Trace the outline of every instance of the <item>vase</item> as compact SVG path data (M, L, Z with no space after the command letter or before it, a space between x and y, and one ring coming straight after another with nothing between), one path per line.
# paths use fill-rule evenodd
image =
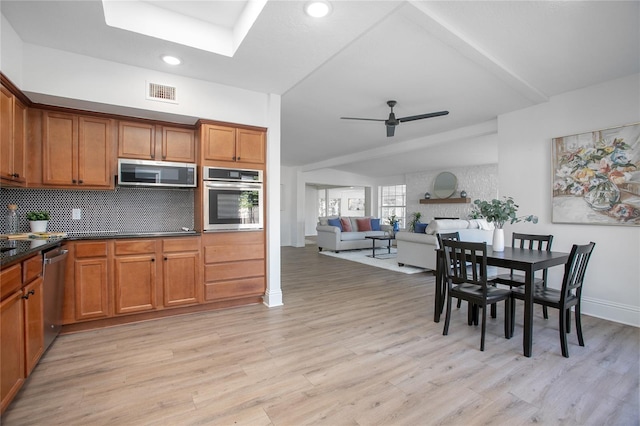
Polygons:
M593 210L604 211L611 209L620 199L620 192L618 188L614 183L607 179L603 181L587 192L584 196L585 200Z
M34 233L39 232L46 232L47 228L48 221L46 220L40 220L36 221L29 221L31 233L32 232Z
M492 244L492 248L494 252L500 252L504 251L504 229L496 227L494 230Z
M393 229L394 233L397 233L399 230L399 222L398 224L397 222L393 224Z

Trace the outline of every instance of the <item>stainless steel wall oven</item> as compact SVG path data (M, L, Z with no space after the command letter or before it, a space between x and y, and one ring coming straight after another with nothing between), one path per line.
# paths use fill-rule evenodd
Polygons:
M203 214L205 231L238 230L258 230L264 228L263 219L264 210L263 199L263 172L259 170L222 168L216 167L203 167Z

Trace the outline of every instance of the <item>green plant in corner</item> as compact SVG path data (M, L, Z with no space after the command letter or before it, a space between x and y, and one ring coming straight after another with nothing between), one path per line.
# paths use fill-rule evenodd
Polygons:
M409 224L409 230L410 232L414 232L415 230L415 224L420 222L421 216L422 215L421 212L413 212L412 215L411 220Z
M50 220L50 215L48 212L44 211L30 211L32 212L28 212L26 216L28 221L33 221Z
M478 200L474 200L474 204L473 209L470 215L471 218L485 218L486 220L495 224L496 228L502 229L507 221L511 224L523 221L537 223L539 217L532 215L518 217L517 212L519 207L511 197L504 197L500 200L498 199L494 199L490 201Z

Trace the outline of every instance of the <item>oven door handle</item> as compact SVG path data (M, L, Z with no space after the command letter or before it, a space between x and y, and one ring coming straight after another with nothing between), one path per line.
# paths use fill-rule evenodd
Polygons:
M263 185L260 183L235 182L231 183L232 182L217 182L205 181L204 183L205 187L209 188L222 189L236 189L257 190L262 189Z

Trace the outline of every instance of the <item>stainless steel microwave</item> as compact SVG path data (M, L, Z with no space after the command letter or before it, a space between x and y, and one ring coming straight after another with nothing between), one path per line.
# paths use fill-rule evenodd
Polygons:
M169 187L197 187L197 165L192 163L183 163L160 161L139 160L129 159L118 159L118 184L124 186Z

